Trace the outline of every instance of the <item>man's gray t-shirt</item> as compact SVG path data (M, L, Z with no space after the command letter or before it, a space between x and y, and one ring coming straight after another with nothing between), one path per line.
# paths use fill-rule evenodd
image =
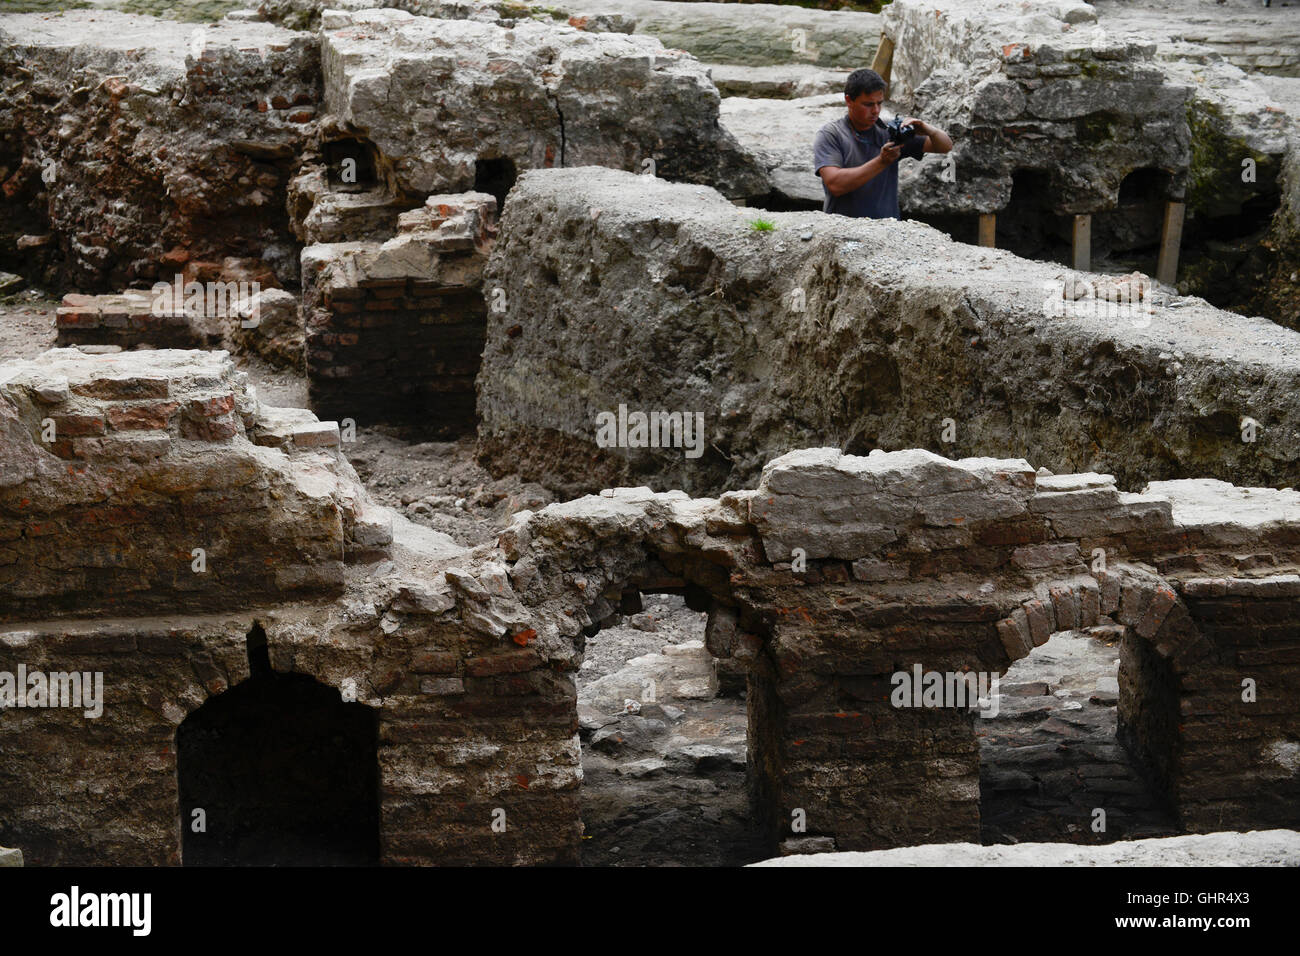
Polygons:
M814 141L814 171L819 174L823 166L857 167L875 158L889 141L889 135L884 123L878 119L873 128L864 133L855 132L846 114L838 120L825 124L818 132ZM855 217L884 218L901 218L898 200L898 161L856 190L837 197L832 195L823 181L825 199L823 211ZM918 134L903 150L899 161L905 157L920 159L924 152L926 137Z

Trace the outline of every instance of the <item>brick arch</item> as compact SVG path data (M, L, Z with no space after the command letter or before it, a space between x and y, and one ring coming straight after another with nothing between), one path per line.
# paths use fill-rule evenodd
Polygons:
M1009 615L996 622L997 633L1013 663L1060 631L1089 628L1107 620L1122 626L1117 738L1123 744L1160 801L1175 810L1177 801L1177 760L1184 747L1180 715L1189 709L1186 679L1190 665L1209 649L1174 586L1157 573L1126 562L1114 562L1103 571L1041 582L1035 589L1035 596L1026 600Z
M1176 587L1159 575L1129 563L1118 562L1093 575L1078 575L1064 580L1040 583L1035 589L1036 594L994 625L1011 662L1019 660L1058 631L1092 627L1105 617L1132 630L1135 635L1150 642L1157 654L1170 662L1176 673L1185 673L1190 666L1213 650L1209 642L1201 635Z
M547 707L572 717L571 759L581 760L577 734L577 694L574 679L588 640L616 613L626 592L682 592L695 609L710 612L705 644L715 656L740 661L748 672L769 665L764 650L770 639L769 620L753 602L738 567L759 554L747 521L733 508L714 500L694 501L682 493L653 493L646 489L616 489L601 495L554 505L537 514L520 515L498 538L499 561L474 563L446 571L462 624L473 631L482 650L465 661L466 681L500 667L523 679L546 679ZM761 692L749 694L751 777L757 819L774 830L777 814L774 781L780 774L775 749L777 707L758 704L766 699ZM563 787L573 798L573 845L563 862L577 862L577 778ZM558 725L553 747L563 748Z
M344 682L350 678L356 683L357 700L374 711L374 685L383 682L377 662L366 646L341 651L329 638L331 627L326 617L313 616L300 620L292 613L268 609L238 612L206 629L188 629L170 634L173 652L182 654L189 672L177 674L167 687L157 687L140 699L144 706L159 718L157 729L168 736L169 787L164 794L170 818L166 863L181 864L187 822L181 801L180 730L193 716L216 707L256 676L253 665L254 649L249 642L258 627L263 630L265 665L276 675L311 679L319 688L336 692L344 703Z
M264 629L271 669L280 674L300 674L341 692L349 678L356 684L357 699L374 698L376 685L383 686L382 664L366 645L343 650L327 639L334 625L323 619L300 622L275 611L242 611L205 629L199 628L169 634L170 652L185 656L189 670L176 676L165 689L156 687L139 697L144 706L174 727L215 698L238 686L251 676L248 637L259 626Z

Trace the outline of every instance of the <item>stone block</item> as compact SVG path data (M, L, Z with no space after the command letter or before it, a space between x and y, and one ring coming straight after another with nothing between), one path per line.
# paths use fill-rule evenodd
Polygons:
M1106 572L1098 576L1100 604L1100 614L1108 617L1113 615L1120 607L1121 587L1119 576L1113 572Z
M291 436L292 443L295 447L304 449L311 448L336 447L340 445L340 432L338 422L331 421L327 422L311 422L293 425Z
M1101 594L1100 587L1096 581L1084 579L1079 585L1079 626L1085 628L1091 627L1097 624L1101 616Z
M467 658L465 662L465 673L472 677L488 677L531 670L543 665L543 660L535 650L529 649L505 651L485 656Z
M434 678L421 680L420 689L421 694L437 696L448 696L461 695L466 693L463 680L456 678Z
M126 431L141 430L165 430L169 427L172 417L180 406L177 402L154 402L146 404L117 405L109 406L106 412L107 421L114 429Z
M1173 607L1177 600L1177 594L1169 586L1160 586L1153 591L1149 602L1144 609L1141 617L1134 626L1136 631L1142 638L1152 638L1160 628L1166 616Z
M1034 647L1038 647L1047 642L1056 627L1051 603L1040 600L1033 600L1025 604L1023 608L1027 621L1030 637Z
M1082 561L1078 545L1075 541L1066 543L1049 543L1029 545L1015 549L1011 557L1012 564L1023 569L1039 569L1051 567L1075 565Z
M1011 616L996 623L997 628L1000 639L1010 659L1016 661L1027 655L1032 649L1034 645L1026 612L1022 609L1018 609Z
M1080 602L1078 594L1072 588L1065 586L1054 586L1049 589L1050 600L1053 608L1055 625L1057 630L1066 630L1080 627Z
M51 417L54 423L56 438L70 438L84 436L103 435L106 430L105 416L98 414L59 414Z

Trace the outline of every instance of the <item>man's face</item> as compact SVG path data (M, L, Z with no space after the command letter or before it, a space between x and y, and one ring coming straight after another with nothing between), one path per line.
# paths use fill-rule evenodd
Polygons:
M856 99L850 99L846 94L845 99L851 123L858 129L866 129L874 125L879 117L881 108L885 97L884 90L871 93L859 93Z

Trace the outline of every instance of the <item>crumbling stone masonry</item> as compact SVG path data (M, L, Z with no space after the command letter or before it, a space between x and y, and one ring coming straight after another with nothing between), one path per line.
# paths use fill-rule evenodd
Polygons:
M530 18L525 6L512 17L451 3L447 16L484 18L440 20L399 10L331 11L310 34L240 18L203 26L97 9L5 16L0 32L0 65L12 79L0 94L0 182L6 201L0 214L0 266L45 283L88 293L113 292L169 279L189 262L221 262L228 257L263 259L281 285L297 283L300 243L387 238L398 214L419 205L429 194L483 189L502 198L519 170L597 162L717 187L733 198L764 196L771 190L763 170L718 123L719 95L699 61L650 37L594 32L607 17L578 18L582 27ZM337 178L343 149L356 149L374 166L374 187L348 199L310 178L313 172Z
M31 14L5 16L0 24L0 73L11 79L0 94L0 264L51 285L100 293L166 278L191 258L219 262L226 256L263 257L283 282L296 280L297 254L289 240L284 187L312 132L320 97L319 39L264 23L224 21L197 29L194 24L101 10L72 10L55 17Z
M496 200L484 193L430 196L423 207L400 215L398 234L387 242L359 242L312 245L303 251L306 364L312 406L322 414L366 425L378 421L411 425L428 434L455 435L474 430L475 382L485 337L486 307L480 280L496 229Z
M1114 206L1123 176L1138 168L1162 169L1170 176L1169 197L1182 197L1191 153L1186 104L1192 90L1154 61L1155 44L1136 37L1110 37L1098 32L1096 10L1086 3L1035 4L973 3L968 0L898 0L882 13L882 31L894 43L890 95L897 108L930 118L953 135L960 182L948 183L927 162L925 186L909 188L909 209L933 212L972 210L995 212L1010 200L1013 172L1036 169L1051 177L1050 208L1061 214L1094 212Z
M225 352L162 351L88 356L74 349L55 349L34 360L5 364L3 481L4 561L0 568L8 616L42 616L61 611L112 613L134 609L177 610L177 596L192 610L224 607L233 591L250 600L277 600L296 593L336 593L341 586L344 554L363 543L354 491L340 481L352 473L346 463L318 451L338 443L337 425L303 420L301 411L286 432L277 426L284 412L272 409L263 416ZM292 460L266 444L307 451ZM212 569L196 573L195 561Z
M1124 494L1104 475L1037 475L1023 460L947 460L921 450L853 457L828 448L794 452L768 464L756 489L706 499L627 488L518 515L496 543L468 551L369 502L333 449L334 425L258 405L220 354L160 351L102 357L55 350L34 361L0 365L4 449L0 488L8 585L0 593L0 669L103 673L103 715L93 721L66 707L7 708L0 717L0 842L21 847L30 863L173 863L206 858L181 797L204 789L186 770L187 717L249 682L290 679L371 710L377 767L352 769L376 774L375 863L576 862L581 774L574 678L586 641L630 591L677 591L709 614L708 647L741 662L749 673L751 786L772 841L787 833L792 810L804 810L809 834L848 850L979 838L978 749L972 711L892 706L890 675L904 669L1003 671L1054 631L1112 620L1127 628L1121 676L1124 735L1188 830L1297 825L1296 599L1300 597L1300 494L1196 481L1157 482L1141 494ZM41 441L41 417L59 418L71 449ZM207 824L216 841L231 824L214 811ZM193 547L206 548L207 572L195 572Z
M1186 204L1179 287L1246 314L1261 312L1286 323L1290 310L1265 307L1260 262L1274 259L1274 250L1261 242L1280 201L1279 174L1300 115L1283 92L1287 81L1243 73L1204 44L1206 32L1154 25L1128 6L991 0L896 0L882 14L882 32L894 44L890 98L897 111L931 119L954 136L954 152L900 168L900 202L905 215L926 219L967 241L976 242L974 212L996 215L997 244L1031 257L1061 259L1071 254L1077 215L1088 214L1086 245L1094 256L1155 257L1168 201ZM1260 50L1277 37L1255 25ZM1259 10L1281 23L1288 15ZM1249 27L1237 39L1253 39Z
M350 12L330 11L321 18L325 103L343 131L364 137L379 151L379 172L390 193L416 195L473 190L485 164L509 161L515 171L597 163L712 186L734 199L765 195L769 188L764 172L718 123L719 95L698 60L649 38L615 33L594 33L527 20L510 27L470 20L438 20L389 9Z
M1059 472L1094 471L1116 475L1122 488L1137 489L1147 480L1199 476L1286 487L1300 483L1300 428L1292 395L1300 388L1300 335L1263 320L1223 312L1194 297L1153 296L1143 304L1134 284L958 243L920 223L855 220L804 213L762 213L774 230L753 229L754 215L706 189L591 168L528 172L513 190L483 283L487 295L502 289L507 311L488 314L488 335L479 382L479 445L484 461L574 495L632 482L708 495L754 482L766 461L790 448L832 443L852 453L921 446L938 452L1027 458ZM707 439L701 458L690 459L678 449L598 447L598 414L633 410L703 414ZM1060 298L1067 285L1094 293L1069 302Z
M566 547L568 609L597 621L630 581L640 591L679 586L712 609L708 640L715 653L731 652L750 663L750 759L754 792L775 826L801 807L810 821L831 819L830 829L810 824L809 833L832 836L839 848L976 839L978 831L978 756L973 713L892 707L890 675L918 663L937 671L1001 671L1058 630L1092 626L1108 616L1126 628L1122 671L1124 736L1149 765L1153 781L1190 830L1218 829L1227 818L1283 827L1295 814L1295 716L1287 716L1295 610L1285 598L1300 586L1291 572L1300 542L1296 492L1243 491L1213 481L1158 482L1142 495L1121 494L1107 475L1036 476L1024 462L971 459L953 463L921 450L856 458L823 449L792 453L767 465L758 489L703 501L633 489L550 507L535 516L521 516L499 543L522 603L536 608L556 546ZM1242 679L1271 688L1269 704L1243 701ZM645 537L632 569L620 567L628 534ZM796 572L788 561L801 547L808 570ZM1245 740L1255 740L1227 761L1221 754Z
M338 428L307 413L260 407L223 355L166 350L101 357L56 349L37 360L3 365L0 506L3 523L0 670L97 671L105 674L103 717L92 721L70 709L5 709L0 716L0 829L36 863L174 863L180 861L183 781L177 782L177 730L189 714L255 674L260 651L274 673L309 675L377 713L378 767L362 768L379 778L383 863L574 860L577 842L578 724L571 680L533 651L468 630L455 612L456 600L441 569L461 553L449 540L369 504L349 465L337 455ZM496 807L508 810L512 831L484 844ZM67 448L41 441L41 416L52 417ZM203 548L206 570L196 570L194 547Z

